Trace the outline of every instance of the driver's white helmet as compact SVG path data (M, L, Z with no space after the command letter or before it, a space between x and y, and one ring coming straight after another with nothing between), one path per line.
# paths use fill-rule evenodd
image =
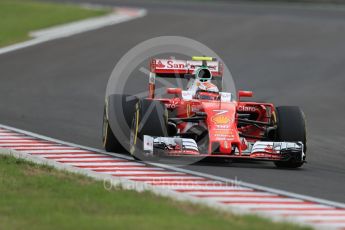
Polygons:
M218 87L210 82L200 82L198 83L198 87L197 91L211 92L215 93L219 93L219 91Z
M213 100L219 100L220 96L217 86L209 82L199 82L199 83L195 96L196 99Z

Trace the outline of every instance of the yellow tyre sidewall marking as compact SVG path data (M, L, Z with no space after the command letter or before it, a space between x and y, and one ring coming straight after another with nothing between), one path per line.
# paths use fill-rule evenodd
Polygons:
M105 134L103 142L103 147L107 146L106 145L107 140L108 128L108 124L105 129Z
M130 147L130 151L131 155L133 155L135 151L137 139L138 132L139 122L139 110L138 106L139 107L137 103L136 107L135 118L136 119L135 122L134 140L133 142L134 142L132 146Z
M102 127L105 129L105 133L103 134L105 134L103 138L103 147L107 146L106 145L108 133L108 125L109 127L108 122L105 122L108 123L106 125L104 124L102 125L106 127Z
M139 111L137 108L136 115L136 123L135 132L134 141L134 145L136 145L137 139L138 130L139 124Z

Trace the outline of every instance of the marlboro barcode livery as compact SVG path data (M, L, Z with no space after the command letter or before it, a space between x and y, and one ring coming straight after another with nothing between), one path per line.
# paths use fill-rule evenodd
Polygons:
M304 115L300 108L293 106L283 106L277 107L270 103L242 101L243 97L252 97L252 91L238 91L236 100L234 96L235 92L227 92L223 86L223 66L221 62L210 57L193 57L192 60L154 59L150 60L150 75L148 80L149 90L146 98L124 95L112 95L106 99L103 123L103 143L106 151L123 152L126 148L135 158L150 157L209 157L248 160L258 160L273 161L277 167L283 167L296 168L302 166L306 159L306 132ZM184 79L188 82L186 88L166 88L167 97L156 96L155 87L157 78L179 78ZM128 137L129 143L122 140L110 124L111 120L119 124L126 123L130 128L122 133ZM125 122L119 121L121 114ZM121 111L118 106L121 102Z

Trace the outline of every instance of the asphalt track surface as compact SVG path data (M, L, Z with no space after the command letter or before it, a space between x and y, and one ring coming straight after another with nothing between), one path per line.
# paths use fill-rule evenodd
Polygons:
M340 202L345 202L345 150L344 123L345 105L345 10L340 8L304 6L237 4L204 4L192 3L156 4L130 1L122 2L106 0L97 0L93 2L120 5L130 5L148 8L148 13L146 17L74 36L45 43L6 54L0 55L0 123L83 145L101 148L101 132L104 95L107 81L115 64L130 48L147 39L164 35L174 35L190 37L203 43L219 54L231 69L238 89L254 90L256 100L273 102L279 105L300 105L307 116L308 134L308 163L300 170L278 170L270 163L209 164L186 166L189 169L253 183ZM141 86L135 85L132 90L142 90Z

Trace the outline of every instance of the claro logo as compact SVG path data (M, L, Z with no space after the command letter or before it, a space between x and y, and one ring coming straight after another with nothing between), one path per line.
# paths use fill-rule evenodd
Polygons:
M241 112L253 112L257 111L257 108L253 106L248 106L240 105L242 106L238 106L237 110Z

